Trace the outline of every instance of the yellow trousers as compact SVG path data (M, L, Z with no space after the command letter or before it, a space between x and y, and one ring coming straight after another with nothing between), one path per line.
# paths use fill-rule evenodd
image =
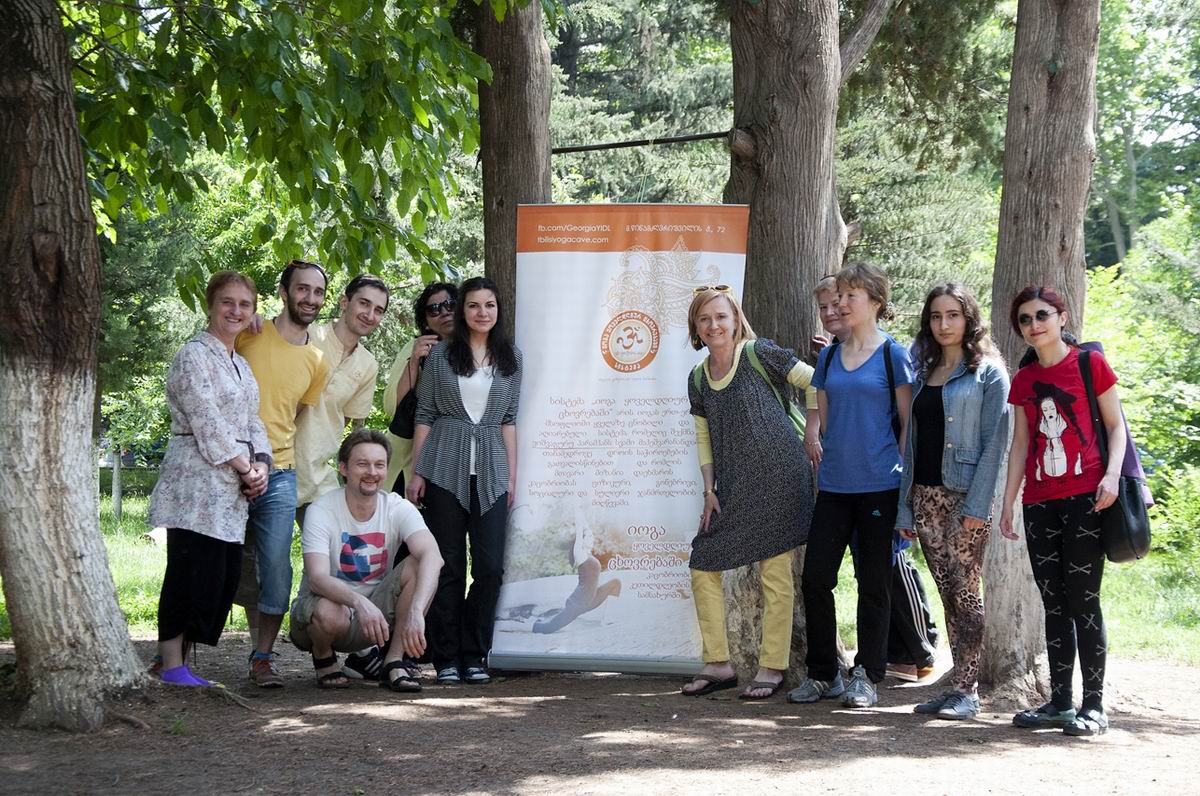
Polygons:
M793 550L759 563L763 591L764 609L759 660L759 667L784 670L788 668L794 605L794 585L792 573ZM724 597L721 572L691 570L692 589L703 645L703 662L708 663L729 660L729 656L725 622Z

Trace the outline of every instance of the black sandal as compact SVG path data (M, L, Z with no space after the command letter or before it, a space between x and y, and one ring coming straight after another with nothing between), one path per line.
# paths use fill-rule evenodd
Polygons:
M413 693L422 691L422 684L409 673L404 660L395 660L384 665L380 673L380 680L379 685L394 692L405 693ZM390 677L391 673L398 670L405 672L394 679Z
M338 670L316 675L316 684L319 689L344 689L350 686L349 678L339 669ZM313 669L318 670L336 665L339 657L335 653L323 659L318 659L313 655Z

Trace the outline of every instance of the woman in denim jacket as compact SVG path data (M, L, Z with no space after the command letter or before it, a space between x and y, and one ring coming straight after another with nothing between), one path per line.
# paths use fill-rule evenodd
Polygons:
M990 337L977 302L961 284L949 283L935 287L926 298L912 356L917 369L900 492L896 528L908 538L919 537L929 567L942 597L955 669L953 689L914 708L915 712L950 719L964 719L978 714L977 680L984 635L984 616L981 592L981 571L997 477L1009 436L1008 375Z

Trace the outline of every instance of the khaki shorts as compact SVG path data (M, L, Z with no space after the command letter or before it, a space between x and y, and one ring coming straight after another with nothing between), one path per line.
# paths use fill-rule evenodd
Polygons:
M301 582L300 590L290 609L290 640L301 651L311 651L313 643L307 629L319 600L326 599L310 592L306 579ZM368 598L383 614L391 632L395 630L395 607L402 590L402 573L409 559L405 558L390 571L375 587ZM352 611L349 629L331 643L335 652L354 652L373 646L374 642L366 636L360 624L357 612Z

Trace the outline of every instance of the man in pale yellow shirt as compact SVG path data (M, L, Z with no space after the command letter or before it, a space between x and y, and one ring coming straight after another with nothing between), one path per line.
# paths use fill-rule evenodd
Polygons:
M245 566L236 602L245 606L254 648L250 661L250 679L261 687L281 687L284 681L273 663L273 645L290 602L292 575L290 555L296 505L295 439L297 419L304 406L316 406L328 379L329 367L321 350L310 342L308 328L323 305L327 281L324 271L316 264L294 260L282 271L279 292L286 310L272 321L264 324L261 334L241 334L235 348L249 362L260 391L259 412L275 457L266 492L251 501L244 556L252 563L248 572Z
M327 492L339 488L337 472L330 463L338 451L347 423L352 421L357 429L372 412L378 365L376 358L359 342L377 329L389 305L389 291L385 283L376 276L364 274L351 279L339 301L340 317L332 324L313 325L310 329L311 342L321 350L331 370L330 377L315 406L302 413L297 421L296 438L297 522L303 527L303 513L308 504Z

